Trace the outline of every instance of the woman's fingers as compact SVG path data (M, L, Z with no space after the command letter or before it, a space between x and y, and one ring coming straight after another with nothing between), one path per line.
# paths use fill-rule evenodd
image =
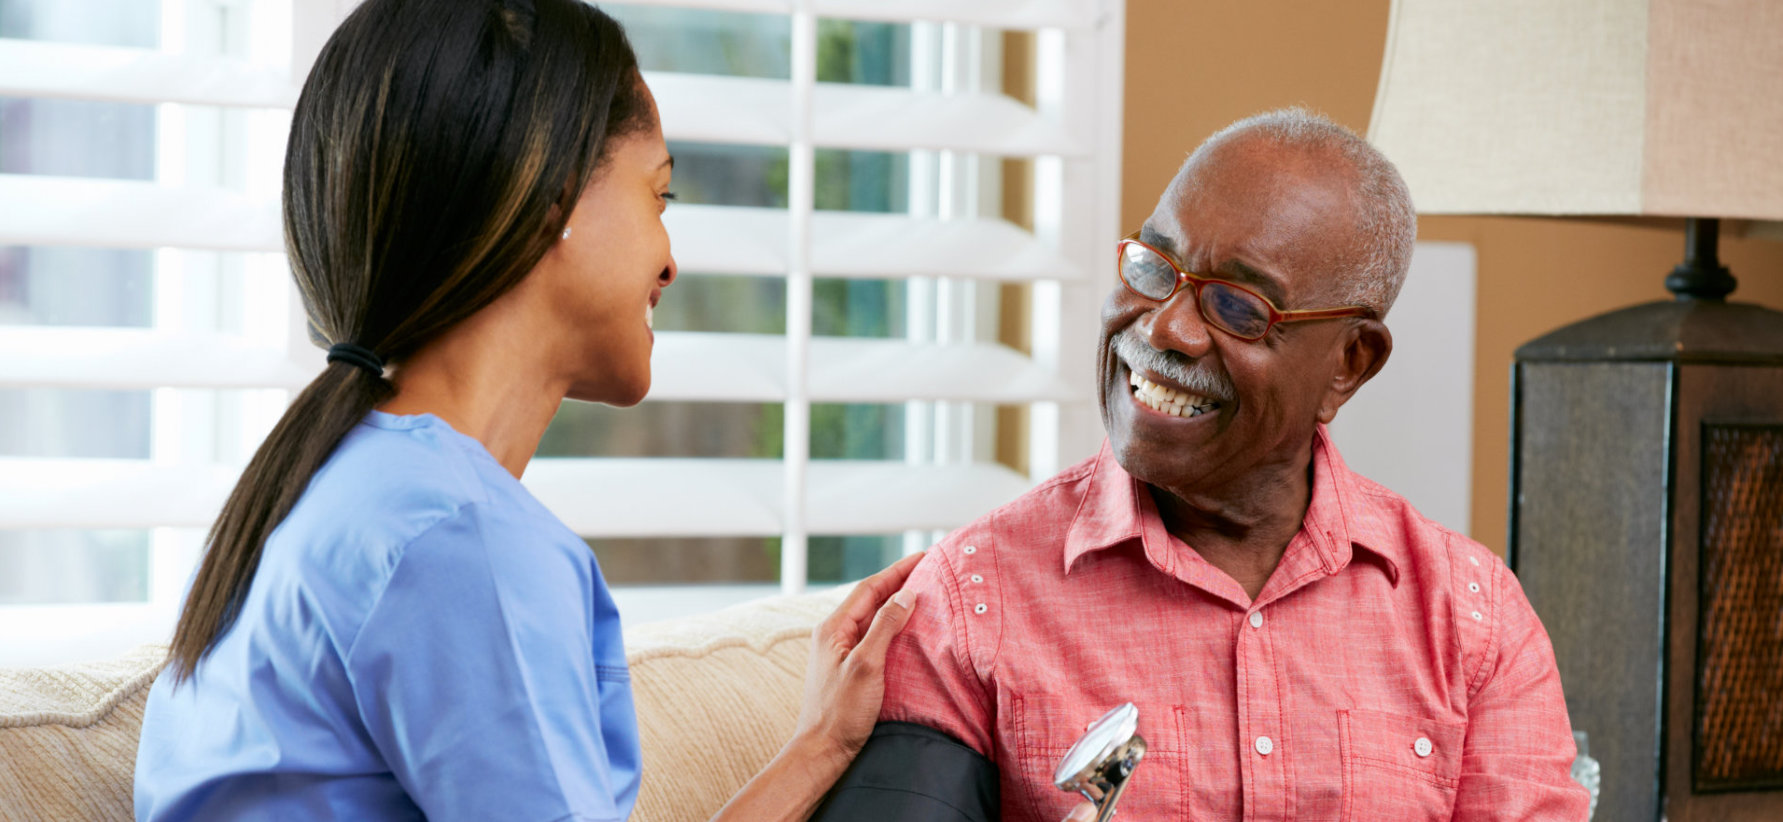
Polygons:
M900 591L921 555L913 555L862 581L816 630L808 666L805 697L796 733L822 741L849 758L861 749L877 720L883 696L884 661L892 638L906 625L916 601L915 592Z
M1096 810L1095 806L1086 802L1077 805L1066 818L1064 822L1092 822L1096 816Z
M833 629L848 626L854 630L843 640L850 646L862 636L888 599L901 588L924 554L919 552L901 559L889 567L860 581L834 613L832 619L839 619L839 624L828 626Z
M848 655L850 664L856 672L868 672L878 675L882 670L889 643L908 621L917 598L916 591L898 590L878 610L865 636Z

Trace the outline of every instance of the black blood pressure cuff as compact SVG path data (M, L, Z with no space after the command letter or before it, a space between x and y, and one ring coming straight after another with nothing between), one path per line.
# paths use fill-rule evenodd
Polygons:
M999 819L998 768L980 753L941 731L913 723L887 722L878 724L862 750L810 819L814 822L993 822Z

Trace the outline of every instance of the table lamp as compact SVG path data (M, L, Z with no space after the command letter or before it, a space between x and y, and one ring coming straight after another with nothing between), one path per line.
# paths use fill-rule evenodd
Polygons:
M1737 280L1716 258L1720 220L1783 221L1783 3L1759 0L1395 0L1369 138L1401 169L1421 213L1609 217L1685 223L1683 261L1664 278L1675 299L1625 308L1560 328L1518 348L1513 369L1510 524L1507 555L1553 641L1573 727L1586 733L1601 768L1600 820L1783 819L1783 313L1729 300Z

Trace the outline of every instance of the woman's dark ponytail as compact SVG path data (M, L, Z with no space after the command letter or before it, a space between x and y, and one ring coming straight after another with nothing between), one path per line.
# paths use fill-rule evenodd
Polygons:
M396 391L375 365L400 362L447 329L483 308L517 284L550 248L577 198L598 170L608 139L650 126L653 115L630 47L617 23L579 0L366 0L342 23L317 58L295 108L284 168L283 209L287 252L315 337L332 350L325 370L298 395L251 459L209 533L206 551L176 628L170 662L178 682L187 678L240 614L269 534L293 509L314 475L353 427Z

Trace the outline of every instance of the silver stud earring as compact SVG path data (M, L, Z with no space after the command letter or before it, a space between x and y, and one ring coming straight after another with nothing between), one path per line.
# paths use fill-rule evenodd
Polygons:
M572 229L570 227L566 227L561 235L562 239L566 240L570 238Z

